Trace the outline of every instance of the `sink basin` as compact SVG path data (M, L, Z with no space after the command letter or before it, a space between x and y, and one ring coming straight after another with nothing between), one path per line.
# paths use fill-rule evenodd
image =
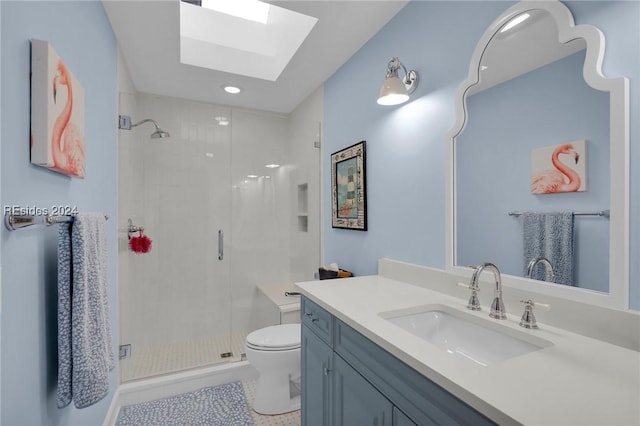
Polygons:
M431 305L407 310L380 313L379 315L390 322L438 347L455 356L464 358L484 366L492 364L535 351L551 345L552 343L491 322L497 320L484 320L444 305Z

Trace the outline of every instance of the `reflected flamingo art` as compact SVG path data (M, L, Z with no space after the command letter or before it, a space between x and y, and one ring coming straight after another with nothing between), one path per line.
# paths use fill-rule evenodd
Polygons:
M560 161L560 155L564 154L573 156L575 163L578 163L580 156L572 144L564 144L559 146L552 152L552 163L555 169L550 169L533 176L531 183L531 192L534 194L544 194L564 192L574 192L578 191L581 185L581 179L579 174L573 169Z

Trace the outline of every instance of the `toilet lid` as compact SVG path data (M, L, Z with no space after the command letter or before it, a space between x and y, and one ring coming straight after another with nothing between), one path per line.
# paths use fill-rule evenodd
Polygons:
M283 350L292 349L300 347L301 337L301 328L300 324L285 324L281 325L271 326L254 331L248 335L246 341L248 346L266 350Z

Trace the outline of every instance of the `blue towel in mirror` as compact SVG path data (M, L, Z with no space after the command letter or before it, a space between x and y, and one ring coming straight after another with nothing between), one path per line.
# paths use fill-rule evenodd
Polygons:
M523 224L523 255L524 273L526 277L527 267L531 260L540 257L546 257L552 265L554 272L553 282L573 286L574 282L574 217L573 212L526 212L522 214ZM532 279L545 280L545 269L543 265L539 265L533 272Z

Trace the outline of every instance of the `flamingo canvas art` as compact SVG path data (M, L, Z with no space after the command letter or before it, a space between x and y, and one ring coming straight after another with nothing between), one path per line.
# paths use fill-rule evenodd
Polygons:
M84 89L49 43L41 40L31 40L31 58L32 62L31 79L31 163L41 166L72 177L85 178L84 109Z
M531 190L532 194L547 194L586 191L586 141L581 140L552 146L534 149L532 153L532 167Z

